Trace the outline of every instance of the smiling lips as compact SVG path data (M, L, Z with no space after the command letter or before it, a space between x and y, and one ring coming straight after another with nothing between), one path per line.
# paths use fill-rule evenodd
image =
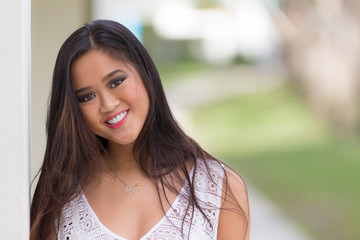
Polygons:
M118 128L125 123L126 120L128 115L129 109L128 109L124 111L116 114L116 115L110 117L105 121L105 125L106 125L111 128Z

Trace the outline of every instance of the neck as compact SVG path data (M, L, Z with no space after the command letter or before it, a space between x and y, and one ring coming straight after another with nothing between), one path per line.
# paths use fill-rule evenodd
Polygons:
M113 170L119 173L124 172L132 172L141 169L139 165L135 160L133 156L133 144L125 145L121 145L111 142L110 141L108 145L108 149L111 159L111 166Z

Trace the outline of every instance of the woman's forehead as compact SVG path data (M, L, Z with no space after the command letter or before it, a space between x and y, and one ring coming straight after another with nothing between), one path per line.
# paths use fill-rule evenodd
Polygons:
M100 71L108 71L114 68L119 68L124 71L130 71L137 74L137 69L133 63L123 58L115 57L114 54L110 54L105 51L97 49L92 49L87 52L74 61L72 65L71 72L72 77L78 77L79 73L99 72Z

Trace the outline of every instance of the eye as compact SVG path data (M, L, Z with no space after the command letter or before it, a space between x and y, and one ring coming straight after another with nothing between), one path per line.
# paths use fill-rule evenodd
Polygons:
M119 78L115 79L115 80L111 82L109 87L111 88L109 89L115 88L121 84L125 79L126 78Z
M78 97L78 101L81 102L87 102L93 99L94 97L95 99L95 94L89 94L85 95Z

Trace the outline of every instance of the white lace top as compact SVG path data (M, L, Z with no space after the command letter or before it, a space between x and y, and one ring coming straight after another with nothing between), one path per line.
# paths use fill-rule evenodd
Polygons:
M165 216L144 235L140 240L177 240L184 239L205 240L217 238L217 229L219 218L224 170L216 161L207 161L210 172L210 177L203 161L198 160L198 167L195 174L195 194L208 220L203 215L197 207L192 212L191 206L187 212L185 211L188 205L187 196L188 183L184 184L179 194L173 203L170 209L166 212ZM57 237L61 240L127 240L115 234L102 224L92 209L83 193L81 193L70 200L64 207L60 219ZM184 215L185 217L183 231L181 231ZM190 176L194 175L192 168ZM190 217L193 216L192 223Z

